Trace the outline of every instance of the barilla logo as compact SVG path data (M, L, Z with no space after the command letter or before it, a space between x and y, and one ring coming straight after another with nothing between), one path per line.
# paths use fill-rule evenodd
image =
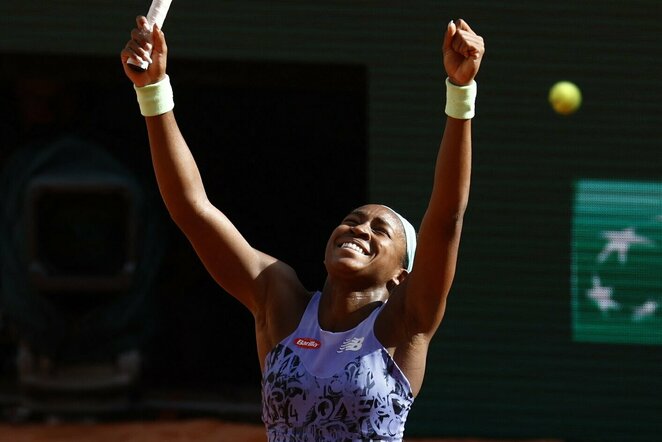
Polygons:
M321 346L321 342L315 339L311 338L295 338L294 342L296 346L306 349L317 349Z

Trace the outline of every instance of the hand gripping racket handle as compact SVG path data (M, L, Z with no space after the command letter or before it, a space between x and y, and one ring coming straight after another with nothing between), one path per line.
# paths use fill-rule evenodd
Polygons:
M151 32L155 23L161 30L172 0L153 0L146 16L149 31L145 30L147 40L151 43ZM132 69L139 71L145 71L149 65L148 61L144 60L141 62L130 58L126 61Z

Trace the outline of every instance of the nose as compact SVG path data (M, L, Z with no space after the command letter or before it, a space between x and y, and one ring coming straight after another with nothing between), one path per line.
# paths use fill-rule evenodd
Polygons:
M370 235L370 233L369 235L370 230L368 222L363 223L355 225L350 227L350 231L356 236L363 239L369 239Z

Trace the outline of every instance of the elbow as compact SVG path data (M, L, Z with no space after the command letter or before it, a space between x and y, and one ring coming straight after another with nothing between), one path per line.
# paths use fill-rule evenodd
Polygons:
M461 235L463 224L465 210L455 210L444 211L434 214L436 215L430 218L431 226L435 226L434 229L440 237L439 239L444 239L444 241L456 241Z
M461 207L456 210L449 212L451 213L447 216L449 223L451 223L457 225L461 225L464 219L464 217L466 210L466 205L462 207Z
M451 237L459 236L461 234L464 217L464 211L459 211L457 212L452 212L450 215L446 216L442 224L447 235Z
M436 218L439 225L444 226L444 230L451 233L456 233L461 231L462 226L467 206L466 203L451 206L443 210L438 212Z
M468 197L461 197L447 205L443 211L443 215L450 223L457 224L461 225L468 206Z
M424 235L430 235L430 238L434 238L433 243L439 243L454 242L458 240L461 235L464 217L464 212L460 211L454 211L446 213L437 213L433 214L428 212L425 216L421 225L419 236Z
M167 206L167 209L171 219L180 230L185 230L185 226L189 224L188 218L185 214L185 212L179 209L175 210Z
M427 211L436 221L448 224L461 224L468 206L469 199L468 196L468 191L464 192L451 192L447 195L434 192L430 200Z
M194 226L201 217L201 215L204 211L204 202L183 198L181 199L165 201L166 207L170 217L180 230L185 232L190 229L195 228Z

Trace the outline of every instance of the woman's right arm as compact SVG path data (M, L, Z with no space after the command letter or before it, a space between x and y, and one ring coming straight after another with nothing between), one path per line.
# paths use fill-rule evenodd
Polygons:
M171 217L188 238L207 270L220 285L254 313L264 301L269 280L274 273L286 279L296 278L293 271L284 264L252 247L223 213L211 204L207 197L197 165L179 129L173 112L170 110L159 115L145 117L148 134L152 160L160 192ZM152 31L153 50L151 54L152 62L146 72L136 72L127 65L128 58L146 59L148 55L149 45L143 36L147 25L145 17L137 17L138 28L132 31L132 39L128 42L121 55L125 73L137 87L153 84L165 78L167 47L163 33L156 26Z

